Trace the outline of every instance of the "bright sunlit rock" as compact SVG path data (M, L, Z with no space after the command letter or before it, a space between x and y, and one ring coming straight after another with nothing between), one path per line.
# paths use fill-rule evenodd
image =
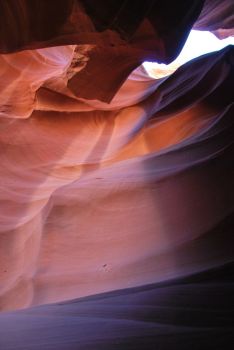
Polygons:
M153 77L158 79L169 75L174 72L177 68L192 59L205 54L208 53L220 50L225 47L229 45L234 45L234 37L229 37L222 40L218 39L215 35L210 32L206 31L202 31L192 30L189 35L187 40L179 56L171 63L167 65L153 62L145 62L143 65L147 71L149 75Z

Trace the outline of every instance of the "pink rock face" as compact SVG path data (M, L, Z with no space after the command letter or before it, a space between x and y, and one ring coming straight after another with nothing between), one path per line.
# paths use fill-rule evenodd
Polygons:
M177 299L182 311L188 304L202 309L205 303L213 310L218 299L209 301L210 290L214 291L214 285L228 297L227 282L223 290L222 272L209 284L201 283L208 272L233 263L233 153L233 48L229 47L196 59L181 67L168 77L156 80L148 76L141 63L147 58L156 57L167 62L177 54L202 7L198 1L188 10L186 3L177 10L182 19L176 27L171 13L166 14L163 4L154 16L157 5L139 5L137 23L128 22L127 1L113 22L107 23L115 5L114 1L106 5L108 17L89 1L69 1L63 18L64 3L58 1L58 16L48 33L41 28L39 12L43 19L51 8L43 0L36 16L28 1L18 1L18 7L10 1L0 4L11 25L13 39L1 36L0 76L0 306L2 311L26 309L0 315L0 348L6 349L139 349L150 348L149 339L153 339L153 347L162 345L153 338L176 332L177 321L173 321L173 299ZM230 30L230 20L223 21L231 2L216 2L216 7L207 1L195 26L217 31ZM62 301L112 291L116 292L85 299L72 309L71 303L32 309L28 307ZM195 314L193 324L187 323L188 315L182 316L178 332L188 337L188 327L192 327L195 339L199 315ZM13 7L17 15L23 8L26 20L17 24L26 30L18 37L15 22L9 20ZM95 316L112 321L108 322L109 336L103 334L102 322L97 326ZM208 317L203 326L211 331L221 326L218 320L213 329L212 316ZM194 295L202 290L206 296L197 307ZM10 335L13 330L22 335L22 346ZM176 283L186 284L190 277L193 281L191 287L181 287L177 290ZM44 342L37 331L39 326L48 333ZM64 328L60 338L59 326L72 323L69 331ZM36 18L34 32L28 35L32 18ZM72 312L85 317L85 321L72 319ZM230 330L229 317L218 313L217 320L223 317ZM156 283L153 287L143 287L119 292L120 289L133 288ZM173 342L167 339L166 349L173 349ZM130 342L139 332L139 344ZM158 327L159 322L165 322L173 326ZM169 313L156 309L165 306ZM85 333L92 329L92 337ZM100 307L100 298L105 298ZM226 309L226 304L217 309ZM26 318L31 325L26 327Z
M67 87L68 71L72 65L75 47L70 46L27 51L2 56L2 71L11 78L1 96L3 109L1 141L1 247L1 306L3 310L69 299L95 293L160 281L200 271L228 261L231 256L221 251L215 259L209 249L198 258L193 243L231 213L233 198L231 189L233 185L232 176L226 168L232 141L231 96L219 94L214 105L209 102L216 93L229 85L231 50L227 49L187 64L165 80L155 80L148 77L142 67L135 71L128 79L110 104L77 99ZM60 103L63 107L57 106L56 99ZM216 166L220 161L224 166Z

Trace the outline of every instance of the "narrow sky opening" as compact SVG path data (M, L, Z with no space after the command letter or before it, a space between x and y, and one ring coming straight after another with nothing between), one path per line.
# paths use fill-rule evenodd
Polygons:
M154 62L144 62L143 66L145 68L149 75L155 78L161 78L169 75L174 72L177 68L192 59L205 54L208 53L220 50L225 47L229 45L234 45L234 37L229 37L222 40L218 39L215 35L208 31L203 31L191 30L187 40L181 52L177 58L171 63L167 65Z

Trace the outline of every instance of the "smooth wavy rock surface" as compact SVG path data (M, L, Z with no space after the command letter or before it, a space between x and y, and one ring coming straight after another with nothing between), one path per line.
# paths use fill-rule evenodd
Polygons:
M171 280L164 284L152 285L113 292L71 301L64 303L49 305L22 311L3 314L0 318L0 345L4 349L33 350L46 349L97 350L147 349L151 348L172 350L177 349L187 350L189 346L196 349L229 349L233 341L233 295L234 291L233 284L233 264L229 264L219 269L216 269L184 279Z
M178 52L196 19L195 27L213 30L216 35L226 35L231 29L230 1L192 1L189 8L184 0L177 9L178 31L172 32L176 24L172 18L173 2L140 1L134 18L127 22L131 14L129 2L104 1L101 10L91 1L59 1L33 1L0 1L6 33L0 35L1 50L0 61L0 305L0 349L67 349L187 349L195 344L197 349L226 349L233 336L233 285L234 127L233 111L234 79L234 49L230 46L220 51L202 56L187 63L165 78L151 79L140 64L148 57L170 62ZM45 26L55 7L55 14L50 26ZM170 4L172 10L165 13L165 6Z

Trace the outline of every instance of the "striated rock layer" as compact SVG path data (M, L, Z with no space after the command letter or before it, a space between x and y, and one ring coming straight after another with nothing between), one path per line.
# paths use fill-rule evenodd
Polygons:
M10 1L0 1L3 31L0 36L0 91L0 307L3 312L0 316L0 349L140 349L161 346L166 349L175 349L175 341L181 350L197 341L197 349L222 348L232 338L233 250L234 163L233 78L234 48L230 47L198 58L182 66L171 75L161 79L150 78L140 64L146 59L170 62L178 54L192 25L199 29L213 30L217 36L226 36L233 28L230 10L233 4L229 1L196 1L179 3L151 1L138 2L104 1L100 8L95 1L50 1ZM36 305L65 301L66 303L30 308ZM209 340L216 335L215 345ZM88 298L69 301L81 297Z

